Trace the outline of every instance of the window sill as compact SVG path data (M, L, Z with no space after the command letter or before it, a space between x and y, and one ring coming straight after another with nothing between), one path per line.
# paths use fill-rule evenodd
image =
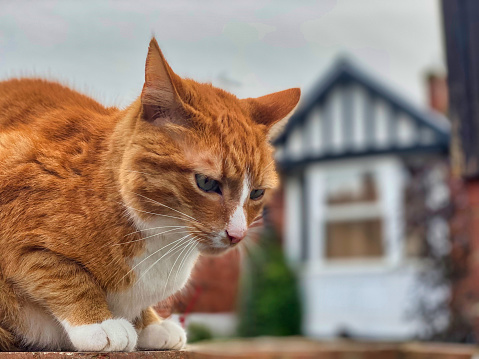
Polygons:
M420 260L406 260L400 263L392 263L386 259L359 259L357 260L342 260L326 261L322 263L304 263L302 270L302 274L305 276L330 275L341 275L345 274L350 275L376 274L389 273L397 271L416 271L424 266L424 262Z

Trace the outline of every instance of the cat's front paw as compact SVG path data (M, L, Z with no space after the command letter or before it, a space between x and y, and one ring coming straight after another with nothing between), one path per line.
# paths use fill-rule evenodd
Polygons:
M178 350L184 348L186 344L186 332L181 326L170 320L164 320L160 323L150 324L140 332L138 340L138 348L145 349L173 349Z
M135 349L138 337L136 331L131 323L124 319L109 319L100 323L76 326L69 325L68 323L63 323L70 339L74 347L77 351L132 351Z

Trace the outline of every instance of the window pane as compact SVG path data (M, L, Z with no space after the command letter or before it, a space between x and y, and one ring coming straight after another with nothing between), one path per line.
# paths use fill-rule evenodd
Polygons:
M382 224L380 219L372 219L370 220L335 222L331 222L327 224L327 231L326 254L327 258L331 259L350 258L371 258L383 256L384 251L382 237Z
M361 202L370 202L377 201L378 197L377 192L377 188L373 174L365 172L363 173L356 173L353 175L337 175L328 177L327 182L327 204L345 204Z

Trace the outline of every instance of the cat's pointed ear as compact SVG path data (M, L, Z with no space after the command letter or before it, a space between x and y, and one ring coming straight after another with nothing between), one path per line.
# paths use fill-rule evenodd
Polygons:
M141 100L143 108L143 118L147 121L159 125L162 121L169 120L175 117L174 115L178 110L182 108L182 102L178 92L181 87L181 78L174 73L166 61L161 51L155 38L152 38L149 45L145 68L145 81L141 95Z
M298 103L300 98L301 92L299 88L293 88L256 98L249 98L241 100L254 121L259 124L265 125L267 129L267 136L269 140L273 140L284 127L292 114Z

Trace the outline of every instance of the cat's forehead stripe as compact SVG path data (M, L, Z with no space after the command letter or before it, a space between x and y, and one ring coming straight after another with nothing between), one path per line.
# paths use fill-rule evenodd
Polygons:
M243 207L245 202L248 197L250 190L250 182L249 177L247 172L245 176L244 175L242 190L240 200L239 206Z

